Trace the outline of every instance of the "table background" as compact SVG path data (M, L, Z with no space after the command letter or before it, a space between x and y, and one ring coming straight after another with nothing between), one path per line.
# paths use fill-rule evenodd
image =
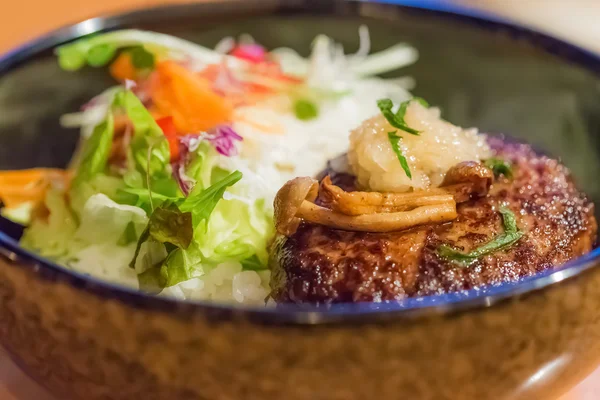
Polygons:
M1 4L0 11L0 52L4 52L39 35L66 24L94 16L130 9L168 3L183 3L189 0L59 0L0 0ZM455 0L465 5L496 13L564 38L600 53L600 0ZM5 353L0 348L0 400L53 400L13 365ZM600 368L572 391L559 400L600 400ZM428 2L440 2L445 0L422 0Z

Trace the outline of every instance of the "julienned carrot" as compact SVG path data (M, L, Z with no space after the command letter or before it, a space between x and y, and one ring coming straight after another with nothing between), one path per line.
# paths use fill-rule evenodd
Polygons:
M135 80L137 77L137 71L132 62L131 55L127 52L122 52L112 63L109 68L111 76L117 80L121 81L130 80Z
M0 171L0 198L8 208L16 207L23 203L28 202L40 203L44 200L46 192L52 182L58 182L63 185L67 185L69 174L66 170L54 169L37 168L35 169L4 171Z
M177 130L181 134L205 131L217 125L230 122L232 118L233 107L229 101L214 92L209 81L188 70L184 67L172 61L164 61L157 64L156 68L157 78L151 88L152 99L159 113L172 116Z

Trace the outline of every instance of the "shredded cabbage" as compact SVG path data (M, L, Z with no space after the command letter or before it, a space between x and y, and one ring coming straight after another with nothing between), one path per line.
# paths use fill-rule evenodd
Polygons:
M72 244L72 240L77 228L77 222L75 217L67 205L64 192L52 189L48 191L46 195L45 206L49 212L47 220L39 219L34 219L31 224L25 231L20 244L25 248L40 253L42 256L54 259L60 259L66 257L70 250Z
M334 42L329 36L319 35L313 43L312 53L308 59L302 57L295 50L284 47L276 49L271 52L277 59L286 74L308 79L309 86L324 88L333 86L334 89L340 90L338 86L342 82L350 77L359 78L369 77L401 68L414 63L418 57L418 52L408 44L400 43L380 52L369 54L370 48L369 32L366 26L361 26L359 33L361 38L358 53L350 55L345 55L342 47Z
M116 245L130 223L133 224L136 242L149 221L145 211L140 208L128 205L122 205L115 202L104 194L98 193L90 197L85 204L77 231L75 232L74 239L87 244L95 243L100 244L110 243Z

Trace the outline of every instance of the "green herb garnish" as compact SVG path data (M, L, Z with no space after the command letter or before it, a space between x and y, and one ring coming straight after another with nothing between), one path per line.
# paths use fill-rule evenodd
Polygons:
M493 171L495 177L497 178L502 175L510 179L513 175L512 170L512 165L510 162L500 158L491 158L484 161L484 164Z
M133 66L137 69L153 69L155 65L155 57L153 53L149 52L142 46L137 46L130 49L129 52Z
M399 143L402 137L397 135L397 131L392 132L388 132L388 138L392 148L398 159L402 167L406 174L409 179L413 179L412 178L411 172L406 158L403 154Z
M426 100L420 97L413 97L412 101L416 101L422 105L423 107L428 108L429 108L430 105L429 104Z
M405 113L408 106L411 100L406 101L400 104L398 112L394 114L392 110L393 106L393 103L391 99L381 99L377 101L377 105L383 115L390 124L391 125L396 128L415 135L419 135L419 131L412 128L408 127L404 120Z
M305 99L297 99L294 104L294 112L296 116L300 120L306 121L313 119L317 117L319 112L317 105L315 103Z
M461 267L466 267L476 262L478 258L508 247L516 243L525 234L517 228L515 216L511 210L503 206L498 209L502 216L504 228L504 232L485 244L468 253L463 253L447 245L440 246L437 250L438 255L443 258L457 264Z

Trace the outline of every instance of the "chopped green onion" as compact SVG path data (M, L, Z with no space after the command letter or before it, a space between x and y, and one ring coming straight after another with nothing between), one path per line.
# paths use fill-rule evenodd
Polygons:
M518 230L514 213L509 208L502 206L499 210L503 218L504 232L485 244L468 253L463 253L447 245L440 246L437 250L438 256L455 263L461 267L466 267L476 262L480 257L506 248L514 244L521 239L524 233Z
M424 99L420 97L415 97L411 100L414 101L416 101L422 105L423 107L428 108L430 107L429 103Z
M391 146L408 178L412 179L411 172L406 158L403 154L399 143L402 138L401 136L396 135L397 131L388 132L388 138Z
M317 117L319 112L317 105L315 103L305 99L300 99L295 101L294 106L294 112L296 116L299 120L306 121L313 119Z
M493 171L496 178L502 175L510 179L513 175L512 170L512 165L510 162L503 159L494 157L489 159L485 160L484 164Z

